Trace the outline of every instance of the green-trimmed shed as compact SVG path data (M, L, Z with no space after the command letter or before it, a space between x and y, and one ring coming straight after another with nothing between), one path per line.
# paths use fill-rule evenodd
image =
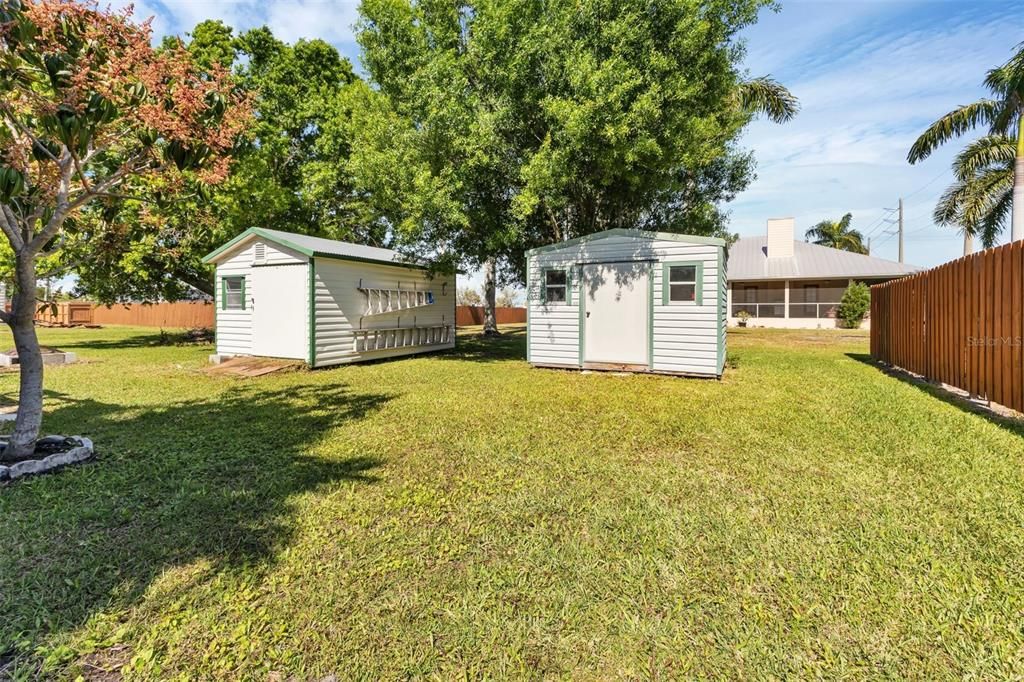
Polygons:
M724 369L726 348L726 311L725 241L715 238L625 229L614 229L532 250L527 255L528 360L535 366L648 372L713 377L720 377Z
M203 258L216 266L216 359L241 355L301 359L313 368L451 348L455 343L455 275L433 275L424 267L391 250L261 228L251 228Z

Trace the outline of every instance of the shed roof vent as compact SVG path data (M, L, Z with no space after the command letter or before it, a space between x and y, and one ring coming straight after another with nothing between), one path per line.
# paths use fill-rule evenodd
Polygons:
M262 242L257 242L254 246L254 262L264 262L266 258L266 244Z

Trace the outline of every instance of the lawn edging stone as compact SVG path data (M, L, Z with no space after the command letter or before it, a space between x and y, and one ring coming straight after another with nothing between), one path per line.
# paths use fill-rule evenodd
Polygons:
M0 482L14 480L27 475L45 473L64 466L84 461L92 457L94 453L93 443L89 438L81 436L70 437L80 444L66 451L52 454L40 459L26 460L9 465L0 465ZM39 441L55 439L53 440L64 441L65 436L48 436Z

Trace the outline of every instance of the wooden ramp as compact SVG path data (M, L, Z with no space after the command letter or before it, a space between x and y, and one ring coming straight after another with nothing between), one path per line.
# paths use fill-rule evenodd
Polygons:
M284 370L297 369L303 365L302 361L257 357L235 357L207 368L205 372L211 375L223 375L243 377L256 377Z

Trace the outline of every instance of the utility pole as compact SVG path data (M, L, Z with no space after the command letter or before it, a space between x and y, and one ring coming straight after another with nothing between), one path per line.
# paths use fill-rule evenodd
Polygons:
M898 262L902 264L904 261L904 209L903 198L901 197L898 204Z

